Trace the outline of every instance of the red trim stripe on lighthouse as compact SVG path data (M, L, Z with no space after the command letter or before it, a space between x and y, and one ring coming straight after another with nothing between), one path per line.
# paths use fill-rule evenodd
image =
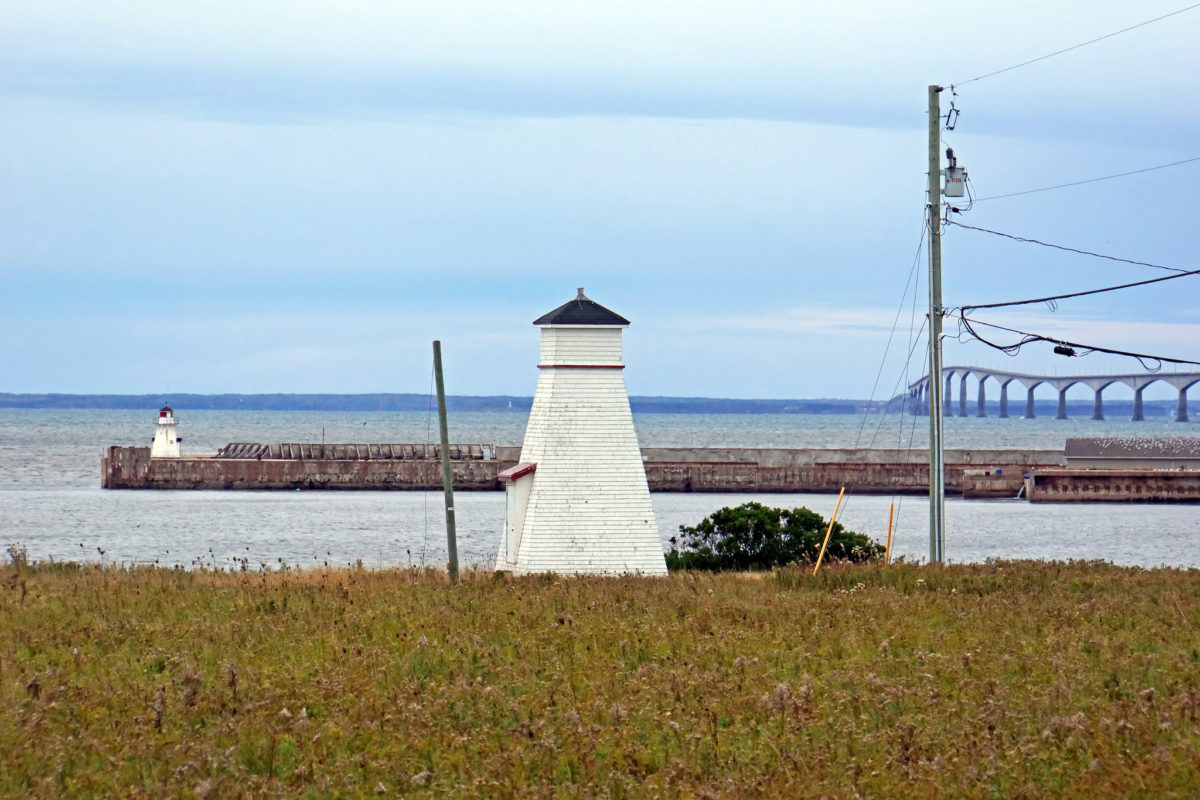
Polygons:
M594 369L624 369L626 366L619 364L539 364L538 369L555 368Z

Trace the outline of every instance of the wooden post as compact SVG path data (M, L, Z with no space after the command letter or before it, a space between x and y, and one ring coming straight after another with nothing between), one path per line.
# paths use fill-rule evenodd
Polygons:
M890 506L889 515L889 519L885 557L885 567L890 563L890 554L892 546L893 523L895 504L893 501Z
M451 583L457 583L459 579L459 565L457 552L452 469L450 458L446 403L443 378L440 340L433 340L434 363L439 419L441 462L444 489L448 555L448 566Z
M832 529L837 517L845 491L844 485L840 491L834 512L829 522L820 553L813 572L814 578L822 562L831 535Z

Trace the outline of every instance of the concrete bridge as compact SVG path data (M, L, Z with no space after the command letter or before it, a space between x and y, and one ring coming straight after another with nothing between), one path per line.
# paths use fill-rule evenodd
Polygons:
M1178 392L1176 421L1188 422L1187 389L1200 381L1200 372L1111 374L1101 375L1054 376L1008 372L973 366L947 366L942 368L945 381L943 407L945 416L954 416L954 405L951 401L953 380L958 377L959 387L957 416L968 417L967 378L974 375L977 380L977 395L975 417L986 417L986 386L988 379L994 380L1000 388L1000 418L1008 418L1008 386L1015 381L1026 389L1025 418L1035 418L1034 389L1043 384L1053 387L1058 393L1057 419L1067 419L1066 390L1077 384L1086 385L1094 391L1093 419L1103 420L1103 390L1115 383L1123 384L1134 390L1133 421L1143 420L1143 390L1158 380L1174 387ZM929 414L929 378L927 374L908 387L908 405L921 413Z

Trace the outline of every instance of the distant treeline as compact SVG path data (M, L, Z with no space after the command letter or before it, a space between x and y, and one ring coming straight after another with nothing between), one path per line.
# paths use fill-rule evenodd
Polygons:
M158 409L165 400L178 410L333 411L361 412L425 411L436 407L436 401L428 394L148 394L134 395L34 394L0 393L0 408L119 409ZM899 412L902 398L872 402L848 399L740 399L632 396L629 400L634 413L829 414L857 414L869 410ZM529 412L532 397L502 396L447 396L448 410L459 412L488 411ZM1146 417L1169 417L1177 409L1175 400L1147 401L1143 404ZM1114 400L1104 402L1105 415L1115 419L1132 415L1132 400ZM1068 401L1068 413L1073 418L1091 415L1093 407L1090 400ZM1038 417L1055 416L1057 400L1045 399L1035 402ZM1020 417L1024 412L1024 402L1009 401L1009 416ZM988 401L988 416L999 416L998 402ZM968 402L968 414L974 417L977 404ZM957 414L958 402L950 405Z
M121 409L156 409L165 401L177 410L329 411L424 411L436 405L430 395L410 394L154 394L128 395L37 394L2 393L0 397L0 408ZM847 414L860 413L866 408L883 408L886 403L833 399L785 400L649 397L630 397L631 409L637 413L732 413L753 414L770 413ZM532 397L500 396L449 396L446 403L451 411L504 411L527 412L532 404Z
M104 395L62 394L0 394L0 407L22 408L105 409L158 409L165 401L177 410L329 411L425 411L437 402L428 395L407 394L200 394L179 393L179 394ZM495 396L487 397L454 396L447 398L448 407L458 411L508 410L529 410L532 398Z

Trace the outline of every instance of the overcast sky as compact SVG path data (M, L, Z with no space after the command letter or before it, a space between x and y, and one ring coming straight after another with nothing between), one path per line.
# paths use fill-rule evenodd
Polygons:
M742 397L868 397L883 363L877 398L904 381L904 356L914 347L910 381L923 373L924 339L911 343L927 302L925 257L915 264L926 194L926 85L957 83L958 125L945 133L981 198L1102 176L1200 156L1200 8L1032 65L973 82L972 78L1180 9L1184 2L778 2L231 2L0 2L0 392L427 392L433 339L442 339L450 394L532 394L536 379L537 317L574 296L576 288L633 321L624 336L631 394ZM1199 162L1124 178L977 204L960 222L1167 267L1200 268ZM979 318L1091 344L1200 360L1200 277ZM945 301L950 306L1019 299L1156 277L1160 270L1089 258L952 227L944 239ZM1134 361L1101 356L1067 360L1033 344L1012 359L979 343L949 339L945 363L1063 374L1142 370Z

